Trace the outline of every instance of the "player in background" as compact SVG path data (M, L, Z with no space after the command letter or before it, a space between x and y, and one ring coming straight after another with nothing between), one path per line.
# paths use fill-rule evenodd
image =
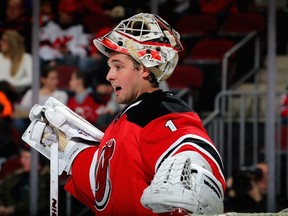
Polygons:
M96 215L156 215L162 213L170 214L177 209L186 213L208 214L223 213L223 196L226 186L223 170L222 160L218 152L203 126L200 118L186 103L168 92L164 92L159 88L159 84L171 75L178 62L178 54L183 48L181 44L179 34L157 15L145 13L141 13L120 22L112 31L100 38L94 39L94 43L101 53L109 57L108 64L110 68L106 77L115 91L117 103L127 105L106 130L102 138L93 140L87 138L89 134L86 129L85 122L81 125L72 123L68 115L64 116L49 102L47 106L37 106L30 111L31 127L31 140L38 141L37 145L44 145L47 150L52 142L58 142L60 155L60 172L64 170L71 176L65 186L66 190L94 211ZM39 110L44 113L47 123L39 117Z

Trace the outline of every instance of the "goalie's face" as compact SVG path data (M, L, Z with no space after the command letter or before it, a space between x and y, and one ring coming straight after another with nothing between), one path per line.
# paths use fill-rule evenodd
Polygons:
M142 66L136 67L134 60L130 56L120 53L112 52L109 57L108 64L110 68L106 77L106 78L111 84L115 93L116 97L116 102L120 104L129 104L135 101L139 96L145 92L151 92L155 90L151 85L146 79L149 74L149 70Z

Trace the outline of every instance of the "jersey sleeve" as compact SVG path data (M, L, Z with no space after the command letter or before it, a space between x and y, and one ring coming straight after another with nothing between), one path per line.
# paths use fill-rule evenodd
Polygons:
M65 186L65 190L72 194L73 196L85 205L92 209L94 208L94 191L95 190L91 189L96 187L92 184L95 183L95 172L96 160L98 152L98 147L91 147L86 149L79 153L79 154L75 159L72 166L72 174L69 179Z
M144 171L147 175L146 181L149 183L153 178L157 170L166 158L179 154L183 154L192 158L192 162L200 165L207 164L207 166L212 173L221 183L224 191L225 191L226 187L225 179L223 175L223 166L221 158L218 152L203 126L201 120L197 114L193 112L189 112L185 113L171 113L155 119L148 124L142 131L140 140L141 144L141 149L144 165L145 163Z

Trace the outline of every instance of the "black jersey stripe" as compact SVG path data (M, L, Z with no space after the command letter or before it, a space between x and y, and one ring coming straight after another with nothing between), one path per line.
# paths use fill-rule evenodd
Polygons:
M184 139L176 145L168 152L167 153L162 159L158 165L156 169L157 171L158 169L165 159L169 157L178 147L184 143L192 143L197 145L201 148L208 152L216 161L220 167L220 168L223 174L224 173L224 169L222 161L217 151L208 143L202 140L194 138L190 138L190 137Z

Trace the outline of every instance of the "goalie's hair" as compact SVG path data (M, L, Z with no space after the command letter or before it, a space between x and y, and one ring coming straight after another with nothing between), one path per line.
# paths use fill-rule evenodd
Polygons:
M150 84L151 82L151 86L154 88L158 88L159 87L159 83L158 83L157 79L153 73L148 69L150 72L147 78L145 79L149 81ZM134 67L136 70L140 70L142 66L143 67L146 67L140 63L133 58L132 56L128 55L129 57L133 62Z

